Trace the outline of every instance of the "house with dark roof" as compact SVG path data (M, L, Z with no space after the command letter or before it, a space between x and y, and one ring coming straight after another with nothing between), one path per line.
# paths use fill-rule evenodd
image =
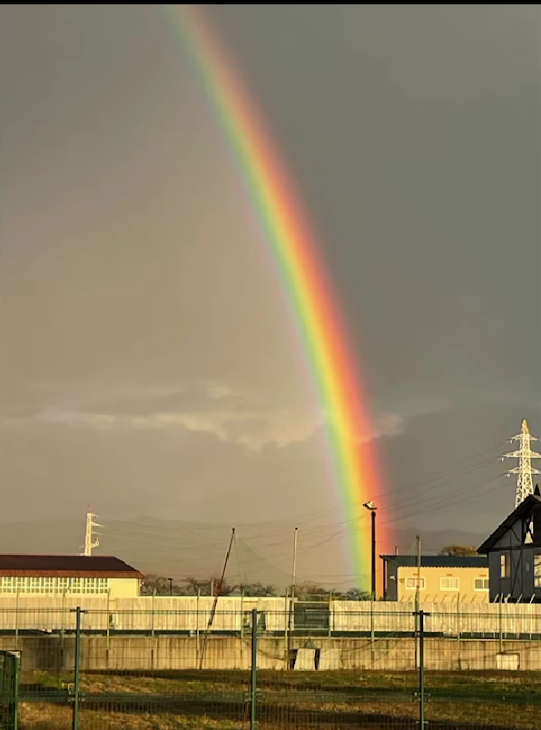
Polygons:
M420 569L415 555L380 555L383 565L384 599L391 601L414 601L418 591L421 602L440 602L458 600L470 602L488 602L489 592L489 560L484 556L422 555Z
M490 596L491 601L499 600L541 602L541 498L539 487L536 487L535 493L527 497L497 528L477 550L487 556L489 564Z
M110 556L0 554L0 595L20 594L29 595L57 594L90 595L108 594L111 598L126 598L137 597L140 592L140 583L144 576L137 570L118 558Z

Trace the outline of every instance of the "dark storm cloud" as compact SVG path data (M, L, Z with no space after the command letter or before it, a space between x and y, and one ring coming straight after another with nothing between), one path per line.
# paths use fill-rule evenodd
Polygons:
M216 10L233 43L240 66L278 136L283 153L299 181L348 312L363 361L369 366L370 382L378 395L388 393L390 381L398 384L392 395L399 396L406 381L410 388L482 395L489 390L514 388L539 399L538 374L541 360L539 275L541 268L539 193L541 189L540 136L539 10L533 7L390 6L293 6L278 12L267 6Z
M36 515L73 514L90 500L108 512L185 513L192 519L256 519L264 504L277 516L335 507L321 429L324 414L306 375L291 316L226 148L194 79L176 32L159 9L151 6L53 6L3 6L0 11L1 368L0 405L2 416L0 478L15 493L5 517L15 518L24 506L36 504ZM208 17L244 76L301 194L350 325L351 340L364 370L392 498L387 518L396 525L429 519L437 528L463 522L463 492L499 476L497 457L525 415L540 434L541 311L539 9L532 6L225 6L208 8ZM489 529L512 504L512 482L501 479L481 529Z

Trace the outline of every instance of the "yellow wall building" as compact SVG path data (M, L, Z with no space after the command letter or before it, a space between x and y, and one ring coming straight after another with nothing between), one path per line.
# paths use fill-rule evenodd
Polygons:
M418 583L420 602L451 602L459 600L465 602L489 602L489 576L488 559L483 556L421 556L421 566L418 570L416 556L402 555L382 555L383 566L384 599L391 601L415 601Z
M144 576L134 568L116 557L108 556L2 554L0 558L0 595L7 595L107 595L111 598L136 598L140 592L140 583Z

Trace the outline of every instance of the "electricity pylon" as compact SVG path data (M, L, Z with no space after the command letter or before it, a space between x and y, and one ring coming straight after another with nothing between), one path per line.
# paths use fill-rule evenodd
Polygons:
M526 420L523 420L521 433L513 437L510 442L516 441L520 442L520 447L518 450L504 454L502 458L510 458L519 459L519 465L507 472L508 477L512 474L518 474L517 481L515 507L519 506L526 497L534 492L533 479L533 474L540 474L541 472L532 466L532 459L541 458L541 454L531 450L531 442L540 440L530 435L529 427Z

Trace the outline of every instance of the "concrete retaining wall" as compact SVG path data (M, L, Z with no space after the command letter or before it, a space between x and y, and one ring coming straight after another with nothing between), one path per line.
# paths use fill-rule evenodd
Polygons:
M147 637L122 637L84 636L81 640L81 665L83 670L108 670L143 671L198 669L201 643L190 637L167 636ZM332 639L312 639L309 647L304 640L292 641L292 648L305 650L297 653L298 668L328 670L366 669L406 671L415 669L415 642L413 638L381 639L371 643L370 639ZM445 639L425 639L425 665L427 670L493 670L518 665L519 670L541 670L541 642L529 641L467 640ZM62 641L59 636L39 637L23 637L17 639L6 637L0 638L0 649L19 649L22 653L22 670L72 671L74 664L74 638L69 636ZM210 637L207 644L204 669L250 669L250 639ZM285 669L285 647L283 639L261 638L258 645L258 665L260 669ZM514 658L511 663L505 658Z

